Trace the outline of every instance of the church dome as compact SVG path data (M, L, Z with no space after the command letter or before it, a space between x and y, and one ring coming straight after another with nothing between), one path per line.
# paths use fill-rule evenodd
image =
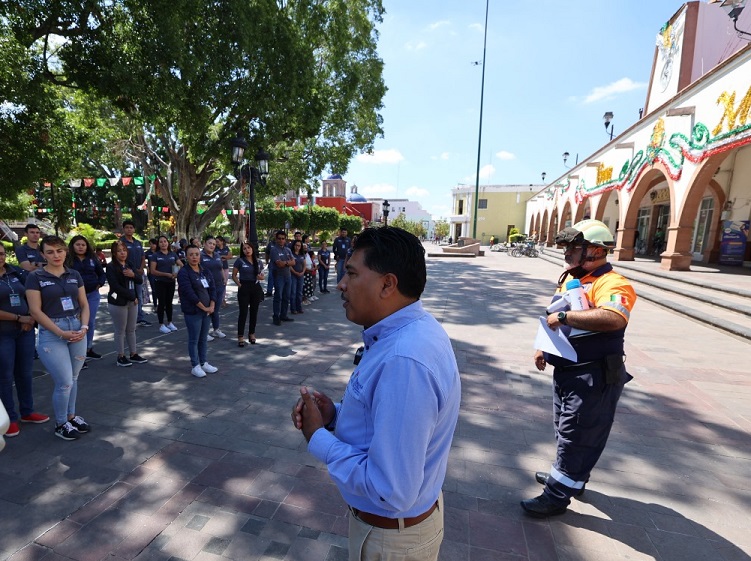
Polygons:
M356 192L355 193L351 193L349 197L347 199L348 202L357 203L366 203L369 201L364 196Z
M332 174L327 177L328 180L341 180L342 178L343 177L339 174Z

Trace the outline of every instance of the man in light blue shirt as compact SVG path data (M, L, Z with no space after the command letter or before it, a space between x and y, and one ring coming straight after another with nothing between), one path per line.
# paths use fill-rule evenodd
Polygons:
M293 424L304 433L310 453L324 463L350 509L349 536L349 560L383 559L407 549L419 552L399 559L412 560L436 560L443 537L443 509L441 489L445 476L450 448L458 416L461 392L459 373L450 340L438 322L424 310L419 299L425 287L426 275L424 249L416 237L400 228L365 229L356 242L344 276L338 285L347 319L364 327L363 345L356 358L357 366L350 379L341 402L336 404L324 394L301 388L301 396L292 412Z

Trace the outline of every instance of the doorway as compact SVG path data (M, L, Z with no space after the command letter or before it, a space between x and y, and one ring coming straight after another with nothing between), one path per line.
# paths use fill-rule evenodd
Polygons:
M713 197L707 197L703 199L694 224L692 242L691 246L692 260L697 261L702 261L704 257L704 252L708 246L714 208L714 201Z

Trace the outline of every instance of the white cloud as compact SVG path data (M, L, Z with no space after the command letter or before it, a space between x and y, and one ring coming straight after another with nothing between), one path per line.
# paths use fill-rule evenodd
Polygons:
M428 27L431 31L438 29L442 27L450 25L450 21L446 20L442 20L430 24Z
M358 192L367 198L376 197L374 198L382 197L396 193L397 189L394 185L386 183L381 183L379 184L368 185L362 187L358 186Z
M481 32L484 32L484 27L482 24L478 23L473 23L468 26L469 28L470 29Z
M501 160L512 160L516 159L516 155L512 153L504 150L502 150L497 153L496 152L496 157L500 159Z
M427 43L423 41L411 40L406 43L405 46L406 49L412 51L418 51L423 49L427 47Z
M371 153L361 154L356 157L357 162L371 164L395 164L404 160L403 155L396 149L388 149L386 150L376 150Z
M450 152L443 152L438 156L431 156L431 160L435 161L440 159L441 160L448 160L450 156Z
M589 94L587 94L582 103L591 103L603 100L611 99L620 94L636 90L646 89L647 84L643 82L635 82L628 78L623 78L605 86L598 86L592 89Z
M411 199L415 199L427 197L430 193L427 189L415 186L412 186L405 190L405 194Z
M480 180L486 180L491 178L495 174L496 168L492 164L488 164L480 168L479 175ZM462 183L466 184L470 184L474 185L476 181L476 177L474 174L469 176L465 177Z

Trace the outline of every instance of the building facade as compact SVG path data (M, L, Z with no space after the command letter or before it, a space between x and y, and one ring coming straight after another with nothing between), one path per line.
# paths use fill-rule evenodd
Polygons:
M543 185L479 185L476 237L483 244L488 244L491 236L500 241L506 241L510 230L516 227L522 234L535 235L534 229L527 229L525 217L528 201L537 195ZM473 237L475 186L461 185L452 189L452 213L449 219L449 235L455 240Z
M586 217L603 220L616 236L615 260L633 260L637 254L658 254L663 269L688 271L692 262L741 264L750 260L751 247L745 243L751 212L751 46L732 32L733 24L719 6L695 1L684 4L659 32L645 108L641 120L536 194L527 204L526 229L537 230L550 245L557 231ZM750 9L737 20L738 29L751 28Z

